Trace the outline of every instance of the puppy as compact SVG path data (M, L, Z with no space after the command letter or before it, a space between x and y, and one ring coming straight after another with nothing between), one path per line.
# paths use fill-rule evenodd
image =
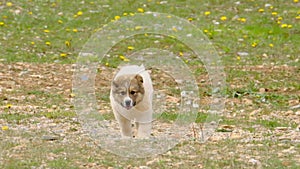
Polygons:
M151 79L149 73L145 70L144 66L130 65L121 68L112 81L110 95L110 100L114 115L120 126L121 134L124 137L133 137L132 128L132 121L136 123L137 131L136 137L149 137L151 133L151 126L153 109L152 108L152 102L153 88Z

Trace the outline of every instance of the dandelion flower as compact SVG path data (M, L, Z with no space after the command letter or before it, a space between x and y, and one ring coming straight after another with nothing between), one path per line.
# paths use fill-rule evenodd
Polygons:
M5 107L9 109L13 106L11 104L7 104Z
M252 47L256 47L258 44L255 42L254 41L251 45Z
M300 15L298 16L296 16L295 19L298 19L296 20L300 19ZM1 27L1 23L0 25Z
M298 3L300 1L298 0L294 0L294 3Z
M129 50L133 50L135 48L133 46L129 46L127 47Z
M236 59L239 60L242 58L239 56L237 56Z
M287 28L289 26L287 24L283 24L282 23L281 28Z
M6 4L7 7L11 7L13 4L14 3L8 2Z
M264 9L261 8L257 11L260 12L262 12L260 13L264 12Z
M62 57L66 57L68 55L65 53L60 53L61 58Z
M48 41L44 43L47 45L50 46L51 44L52 43Z
M58 20L58 23L61 24L64 22L62 20Z
M238 18L239 21L245 23L246 22L246 18Z
M227 17L225 16L221 16L221 18L219 18L223 21L226 21L227 19Z
M273 48L275 46L271 43L268 45Z
M36 43L32 41L31 43L30 41L31 45L34 45Z
M120 19L120 15L119 17L118 15L114 17L115 20L119 20Z
M31 15L34 13L31 11L29 11L28 14Z
M0 22L0 26L4 26L6 24L4 22Z
M179 52L179 55L182 56L183 56L183 52Z
M70 47L71 46L71 42L67 40L65 42L66 47Z
M275 12L270 13L274 16L279 15L277 14L279 13Z
M135 30L139 30L142 29L142 26L137 26L136 25Z
M206 33L210 32L206 29L202 32Z
M129 14L125 12L124 11L123 16L127 16Z
M205 11L204 14L206 16L210 15L212 13L209 11Z
M5 131L9 129L9 127L7 126L2 126L2 130Z
M51 31L47 29L44 30L45 33L49 33Z
M74 27L73 32L77 33L75 32L77 32L79 31L75 28Z
M278 17L277 20L279 21L283 20L283 17Z
M84 13L82 11L78 11L77 14L77 16L80 16Z
M288 24L290 25L287 25L287 28L292 28L292 25Z
M194 19L192 18L188 18L188 21L192 21Z
M138 8L137 11L141 13L144 13L144 9L142 8Z
M107 62L106 61L105 66L109 66L109 63Z

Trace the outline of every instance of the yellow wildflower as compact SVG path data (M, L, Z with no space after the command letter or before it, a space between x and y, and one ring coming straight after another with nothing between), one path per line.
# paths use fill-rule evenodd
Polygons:
M262 12L260 13L264 12L264 9L261 8L257 11L260 12Z
M105 66L109 66L109 63L107 62L106 61Z
M129 46L127 47L129 50L133 50L135 48L133 46Z
M271 42L269 45L270 47L274 47L274 46Z
M280 21L284 19L282 17L278 17L277 20Z
M256 47L258 44L255 42L254 41L251 45L252 47Z
M62 57L66 57L68 55L65 53L60 53L61 58Z
M209 11L205 11L204 14L206 16L210 15L212 13Z
M236 59L239 60L242 58L239 56L237 56Z
M9 109L13 106L11 104L7 104L6 107L7 108Z
M139 30L143 27L141 26L136 26L135 29L137 30Z
M14 3L8 2L6 4L7 7L11 7L13 4Z
M124 11L123 16L127 16L129 14L125 12Z
M226 21L227 19L227 17L225 16L221 16L221 18L219 18L223 21Z
M64 22L62 20L58 20L58 23L61 24Z
M77 16L80 16L84 13L82 11L78 11L77 14Z
M66 47L70 48L69 47L71 46L71 42L67 40L65 42Z
M209 32L206 28L204 31L204 33L208 33Z
M4 26L6 24L4 22L0 22L0 26Z
M176 27L173 27L172 30L176 32L178 31Z
M75 28L74 27L73 32L77 32L79 31Z
M52 43L48 41L44 43L47 45L50 46L51 44Z
M294 0L294 3L298 3L300 1L298 0Z
M31 15L34 13L31 11L29 11L28 14Z
M275 16L279 13L275 12L270 13L274 16Z
M114 17L115 20L119 20L120 19L120 15L119 17L118 15Z
M36 43L32 41L31 40L31 45L34 45Z
M130 16L134 16L136 14L133 13L129 13Z
M300 20L300 15L298 16L297 16L294 18L298 20L299 18Z
M138 8L137 11L141 13L144 13L144 9L142 8Z
M287 24L283 24L282 23L281 28L287 28L289 26Z
M47 29L44 30L45 33L49 33L51 31Z
M183 56L183 52L179 52L179 55L182 56Z
M292 28L292 25L288 24L290 25L287 25L287 28Z
M5 131L9 129L9 127L7 126L2 126L2 130Z
M246 22L246 18L238 18L238 21L242 22Z

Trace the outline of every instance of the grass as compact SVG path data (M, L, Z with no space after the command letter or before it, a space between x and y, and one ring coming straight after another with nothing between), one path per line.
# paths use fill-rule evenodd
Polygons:
M150 11L173 14L186 20L201 30L212 43L225 67L227 86L223 94L228 100L226 108L233 117L222 117L220 124L237 126L252 133L258 132L251 126L259 125L267 130L274 131L276 127L290 127L294 128L298 125L291 119L277 118L259 119L262 115L267 116L271 114L289 110L291 101L299 101L299 70L300 18L299 2L292 0L278 2L267 0L257 1L247 0L243 1L197 0L184 1L180 0L166 1L149 0L105 1L80 0L70 1L13 0L0 2L0 63L7 64L13 64L17 62L75 64L77 57L87 40L100 28L116 18L133 13L141 13L141 7L145 12ZM239 155L243 154L259 159L264 168L296 168L300 165L290 155L283 157L276 156L284 149L294 145L298 151L300 146L289 142L283 147L268 140L253 142L254 147L244 147L247 151L239 153L239 148L245 145L229 138L216 143L210 142L204 145L193 143L177 146L168 153L158 157L160 159L151 165L152 168L171 168L170 164L174 165L183 161L181 168L188 168L195 167L200 164L207 168L238 168L253 167ZM143 159L139 161L131 159L124 159L105 152L100 149L96 150L84 144L90 141L77 137L80 130L77 126L70 126L69 131L75 135L67 135L78 142L83 141L82 145L52 142L43 142L39 139L33 143L26 149L14 150L23 144L8 142L0 142L1 151L18 151L19 156L12 158L0 156L0 168L31 168L45 164L51 168L77 168L77 163L94 164L103 167L123 168L129 165L136 166L143 166L154 158ZM37 88L22 88L9 92L9 96L0 95L0 105L4 107L0 113L0 125L13 124L13 126L19 126L37 117L44 117L57 123L61 123L60 119L70 119L77 116L69 104L69 98L60 93L53 93ZM149 33L149 35L138 35L121 41L111 49L103 59L98 61L100 66L114 68L125 61L120 56L127 56L139 50L151 47L170 51L183 59L197 77L207 73L201 61L193 59L197 57L190 48L172 37L155 35ZM43 107L52 111L42 111L31 114L26 114L27 110L20 110L14 107L28 105ZM31 139L32 133L12 133L9 128L8 132L0 130L0 137L18 136ZM192 146L192 152L199 159L195 160L186 156L177 156L184 147ZM211 90L205 82L201 82L199 90L202 98L211 96ZM177 113L165 112L158 119L168 122L174 122L177 117ZM290 67L294 66L295 70L268 69L273 65L278 66L286 65ZM199 112L195 123L202 123L207 119L207 114ZM250 119L249 112L262 108L257 119ZM35 96L35 99L14 100L10 98L20 96ZM105 102L109 102L109 95L97 94L97 98ZM170 93L176 96L180 95L179 90L171 88ZM41 159L52 153L58 156L54 159ZM112 114L103 114L105 120L115 119ZM246 105L242 102L246 99L252 100L252 104ZM264 70L250 68L261 64ZM263 94L259 92L261 88L267 89ZM12 104L12 108L7 108L7 104ZM229 157L230 152L234 153L233 157ZM135 49L128 49L129 45ZM259 147L260 143L266 147Z

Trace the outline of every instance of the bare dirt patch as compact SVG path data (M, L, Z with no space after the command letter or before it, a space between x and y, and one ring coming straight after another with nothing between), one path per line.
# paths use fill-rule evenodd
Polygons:
M225 69L228 74L228 85L231 91L227 96L226 107L221 124L216 133L204 145L194 141L201 137L197 134L201 127L201 123L194 123L189 133L190 138L164 154L139 160L128 159L111 154L98 147L88 134L83 131L74 111L72 103L72 83L73 65L51 64L30 64L26 63L4 64L0 63L0 98L1 102L0 113L0 150L0 168L60 168L64 167L87 168L105 168L109 167L122 168L207 168L215 167L220 168L261 168L279 166L295 168L300 165L299 151L300 135L299 126L300 122L299 103L299 80L299 68L293 67L265 67L261 66L245 67L229 67ZM109 116L110 111L108 93L114 69L107 67L99 67L96 82L97 97L99 104L99 113ZM170 103L176 106L180 101L176 92L176 84L165 75L154 75L154 80L162 83L156 86L164 86ZM201 104L210 103L208 89L200 93L203 102ZM198 77L199 85L205 88L209 85L205 75ZM251 93L247 83L257 81L253 88ZM278 99L285 106L273 104L272 99ZM295 97L280 98L293 93ZM173 121L170 120L162 125L171 125ZM274 98L263 97L276 94ZM246 74L231 73L241 71ZM111 115L109 119L114 120Z

